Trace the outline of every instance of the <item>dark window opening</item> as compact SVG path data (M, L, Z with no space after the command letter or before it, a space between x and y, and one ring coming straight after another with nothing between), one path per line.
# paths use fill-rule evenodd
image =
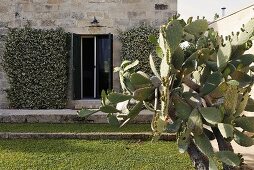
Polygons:
M73 75L74 85L73 89L74 99L78 100L81 99L91 99L100 98L101 91L104 90L112 89L112 46L113 41L112 40L112 34L104 35L100 35L86 36L74 34L73 37L73 64L74 68Z

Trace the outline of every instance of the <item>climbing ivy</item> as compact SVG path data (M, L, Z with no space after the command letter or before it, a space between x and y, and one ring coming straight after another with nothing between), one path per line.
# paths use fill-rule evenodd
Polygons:
M64 108L66 104L67 98L68 67L68 34L63 31L63 29L50 30L34 29L28 26L24 28L10 28L7 37L3 59L3 67L8 77L10 87L7 91L7 96L11 108L24 108L35 109L58 108Z
M119 38L122 44L121 52L121 56L122 60L128 60L132 61L139 60L139 66L137 66L136 70L142 70L148 74L152 74L151 67L150 69L149 62L149 56L152 51L154 51L155 47L149 40L149 36L152 35L158 37L158 33L159 33L158 29L152 28L154 27L144 25L140 25L140 26L132 28L126 31L120 31ZM159 59L154 62L159 63Z

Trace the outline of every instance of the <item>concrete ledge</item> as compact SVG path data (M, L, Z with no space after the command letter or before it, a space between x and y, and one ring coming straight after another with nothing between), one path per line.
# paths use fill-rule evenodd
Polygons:
M109 133L19 133L7 132L3 132L1 133L0 134L0 139L75 139L94 140L147 140L151 139L152 135L151 133L145 133L147 132L141 133L121 133L117 132ZM171 141L176 139L176 138L175 134L164 133L161 137L160 140Z
M0 109L0 123L75 123L79 122L88 123L108 123L107 118L107 114L100 112L97 113L92 115L86 119L82 118L80 118L77 114L77 110L66 109L60 110L18 110L4 109ZM149 111L145 110L144 110L130 123L150 123L152 119L153 115L153 113Z
M101 104L101 100L99 100L93 99L89 100L85 99L87 100L75 100L71 101L71 104L73 108L78 109L87 108L94 109L99 108Z

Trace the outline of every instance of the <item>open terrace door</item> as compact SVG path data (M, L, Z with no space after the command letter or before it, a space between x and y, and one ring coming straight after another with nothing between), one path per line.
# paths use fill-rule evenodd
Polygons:
M86 99L95 99L99 98L102 90L112 89L112 74L113 70L112 68L113 62L112 64L112 59L113 53L112 55L113 38L112 34L102 35L81 35L73 34L73 85L74 83L73 92L73 97L75 100Z

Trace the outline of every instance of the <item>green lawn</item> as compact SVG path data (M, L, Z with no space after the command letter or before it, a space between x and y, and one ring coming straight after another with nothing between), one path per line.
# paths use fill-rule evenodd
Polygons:
M108 141L110 140L98 141L72 140L22 140L18 140L0 140L0 169L8 170L19 169L69 169L85 169L90 170L94 169L103 170L109 169L110 170L132 170L165 170L163 169L172 170L193 169L190 161L187 155L179 153L175 142L160 142L154 143L148 142L126 141Z
M71 132L75 133L90 132L151 132L151 129L150 124L128 124L125 126L121 128L115 127L113 127L108 124L57 124L52 124L40 123L28 124L30 123L22 124L1 123L0 124L0 132L53 132L51 133L57 132Z
M149 141L142 142L132 141L123 141L97 140L93 141L79 140L63 140L56 139L44 140L22 139L8 140L0 139L0 169L8 170L19 169L80 169L84 169L91 170L95 169L102 170L112 169L119 170L156 170L154 169L162 170L167 169L172 170L189 169L193 169L190 161L187 155L179 153L175 142L169 142L161 141L156 143L152 143ZM0 132L72 132L76 133L87 132L151 132L150 124L129 124L121 128L113 127L107 124L28 124L18 124L0 123Z

